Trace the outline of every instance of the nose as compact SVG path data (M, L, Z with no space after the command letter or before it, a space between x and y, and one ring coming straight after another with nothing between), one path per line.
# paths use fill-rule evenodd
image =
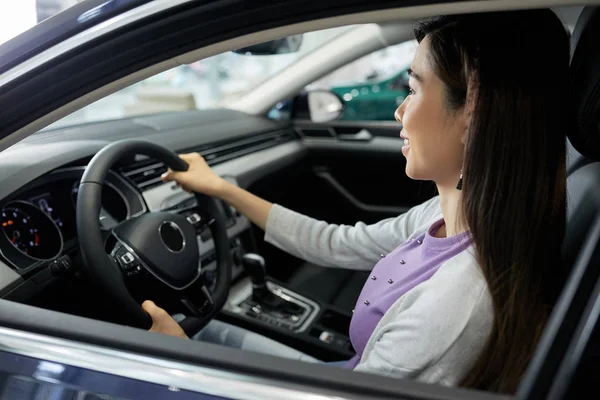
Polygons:
M394 116L397 121L397 122L402 123L402 120L405 110L406 99L405 99L396 110L394 114Z

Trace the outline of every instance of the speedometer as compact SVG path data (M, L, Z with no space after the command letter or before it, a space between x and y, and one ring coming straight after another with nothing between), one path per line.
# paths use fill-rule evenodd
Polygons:
M54 221L45 213L37 207L28 202L20 201L14 201L5 205L0 211L0 222L4 236L3 241L7 239L6 245L0 243L0 245L3 249L3 253L6 257L15 258L19 254L35 260L49 260L60 255L63 245L62 234ZM13 251L6 251L6 246ZM15 265L22 265L18 261Z
M40 239L38 230L33 223L30 216L20 209L16 207L7 207L2 210L0 221L5 234L12 244L18 249L28 255L38 253L36 248L40 246Z

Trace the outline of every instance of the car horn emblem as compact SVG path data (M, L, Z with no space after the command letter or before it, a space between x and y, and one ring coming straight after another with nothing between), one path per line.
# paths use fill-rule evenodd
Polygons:
M159 230L160 237L163 243L168 250L175 253L180 252L184 249L186 244L184 236L182 231L179 226L175 223L170 221L165 221L160 225Z

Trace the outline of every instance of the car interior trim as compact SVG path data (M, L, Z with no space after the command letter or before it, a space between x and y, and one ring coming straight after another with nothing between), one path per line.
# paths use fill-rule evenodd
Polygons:
M115 191L122 199L127 209L127 215L126 219L134 218L147 212L147 208L145 202L143 198L137 189L136 189L126 180L119 174L109 169L108 175L118 180L130 190L137 198L142 207L142 210L134 214L131 213L131 206L125 194L117 187L107 179L105 182L105 184ZM82 166L72 167L62 168L52 172L52 175L59 174L63 172L76 171L85 171L86 167Z
M41 66L79 47L108 33L110 33L125 26L171 8L190 2L191 0L163 0L158 2L151 2L137 7L90 28L74 36L59 43L45 51L36 55L13 68L0 75L0 88Z
M235 177L239 186L245 188L267 174L293 164L303 158L307 153L307 149L301 141L297 140L246 155L229 161L225 163L216 165L213 169L218 174L225 177L230 176Z
M357 399L360 397L340 397L306 392L306 388L298 390L269 379L253 377L250 379L242 373L229 372L129 353L83 343L4 328L0 328L0 349L10 352L53 362L65 364L140 380L217 396L225 396L232 399L278 399L303 400L308 397L315 400Z
M13 289L24 282L23 278L10 267L4 263L4 261L0 259L0 298L8 293Z
M382 137L373 137L373 139L367 142L357 141L348 141L338 140L334 137L330 138L326 138L304 137L302 141L309 150L328 152L333 151L339 152L348 151L354 151L371 150L383 154L387 153L394 156L400 152L403 145L403 141L399 140L400 125L397 125L398 134L398 138Z
M353 195L338 181L335 178L332 174L326 171L316 171L315 175L322 180L326 182L341 196L354 206L364 212L383 213L388 213L392 215L399 215L408 211L411 208L409 207L382 206L366 204L359 200Z
M308 328L315 320L321 311L321 307L315 302L299 294L273 282L267 280L266 284L269 290L273 293L287 301L297 304L302 307L307 311L305 316L298 322L298 326L292 329L296 332L305 332ZM252 284L249 278L245 278L230 289L230 294L228 300L223 308L223 310L242 315L247 311L240 307L243 302L251 297L252 293Z
M566 398L568 387L574 383L573 379L580 364L581 360L585 359L586 353L590 345L593 345L594 330L598 321L600 320L600 279L598 279L593 292L588 303L569 346L564 359L559 367L548 394L548 399L561 399Z

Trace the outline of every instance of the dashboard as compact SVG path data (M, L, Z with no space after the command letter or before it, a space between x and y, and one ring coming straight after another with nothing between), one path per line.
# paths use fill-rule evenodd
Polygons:
M256 181L300 160L306 155L307 150L287 123L249 115L231 110L202 110L155 115L95 123L37 133L0 153L0 264L0 297L22 302L44 291L48 284L63 277L52 274L49 265L65 258L70 259L76 270L82 266L77 236L76 207L79 183L85 168L93 156L105 146L119 139L139 139L153 142L177 153L198 151L203 154L215 172L241 187L247 187ZM148 211L184 211L194 205L194 197L172 183L160 183L160 168L140 160L139 155L128 155L113 166L106 179L102 193L101 228L107 231L119 223ZM234 264L233 277L239 276L242 272L238 255L249 233L250 221L222 202L222 210L228 219L228 233L233 259L239 261ZM203 270L209 272L215 269L214 246L210 234L202 234L198 239Z

